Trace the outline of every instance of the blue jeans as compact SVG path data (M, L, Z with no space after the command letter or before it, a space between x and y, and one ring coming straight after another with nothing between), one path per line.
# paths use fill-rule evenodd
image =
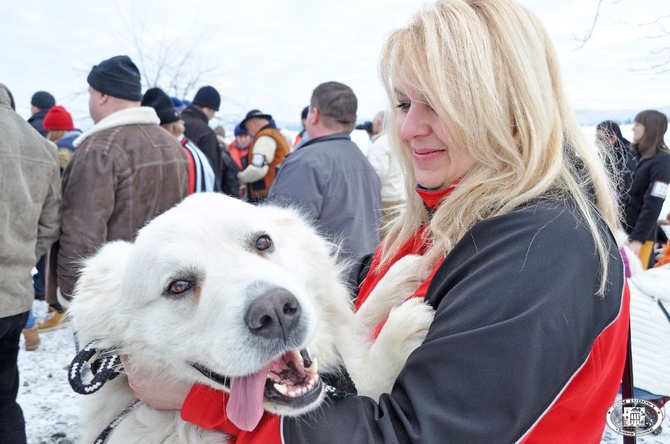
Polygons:
M25 328L33 328L35 325L35 319L32 308L28 313L28 318L26 323Z
M28 311L20 314L0 319L0 444L26 444L25 423L23 412L16 400L18 395L19 381L18 361L19 343L22 329L25 327L28 316Z

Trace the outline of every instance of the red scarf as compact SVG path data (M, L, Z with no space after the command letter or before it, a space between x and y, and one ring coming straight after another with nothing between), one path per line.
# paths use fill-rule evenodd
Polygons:
M409 238L392 259L383 269L376 271L381 259L381 248L377 249L372 260L370 270L362 284L357 298L355 302L355 308L357 311L392 265L401 258L409 254L416 254L423 255L430 245L424 241L424 234L429 228L430 221L428 221L418 229L416 233ZM428 208L435 210L446 196L450 194L456 185L453 184L448 187L435 191L422 189L417 187L416 191L421 197ZM418 287L415 293L410 297L419 297L424 298L434 275L444 259L440 259L437 263L426 280ZM377 337L385 322L385 321L376 327L372 335L373 339Z

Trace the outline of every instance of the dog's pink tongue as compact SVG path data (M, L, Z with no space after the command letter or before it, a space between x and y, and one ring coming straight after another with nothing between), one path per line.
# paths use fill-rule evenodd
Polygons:
M260 420L264 412L263 408L264 388L269 370L269 366L256 373L248 376L236 378L231 378L230 385L230 396L227 404L226 411L228 418L232 421L234 425L243 430L253 430Z

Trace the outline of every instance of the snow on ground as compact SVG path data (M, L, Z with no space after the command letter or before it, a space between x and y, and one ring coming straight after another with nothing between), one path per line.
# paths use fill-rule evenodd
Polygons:
M66 328L41 334L41 344L36 351L26 353L21 340L21 351L19 355L20 389L18 400L24 411L28 440L28 444L72 444L79 443L79 400L83 397L72 391L67 380L67 368L75 353L72 328ZM648 435L637 439L638 444L670 444L670 420L666 418L662 426L663 430L658 436ZM606 427L601 443L609 444L622 443L624 438ZM38 320L46 316L47 306L43 301L35 301L35 314Z

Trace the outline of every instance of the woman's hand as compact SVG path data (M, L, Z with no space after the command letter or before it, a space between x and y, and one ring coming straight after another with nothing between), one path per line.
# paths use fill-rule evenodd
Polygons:
M141 371L134 369L124 354L120 358L128 378L128 383L133 392L134 396L144 403L157 410L180 410L191 388L191 384L183 381L176 381L172 379L160 380L153 379L150 375Z

